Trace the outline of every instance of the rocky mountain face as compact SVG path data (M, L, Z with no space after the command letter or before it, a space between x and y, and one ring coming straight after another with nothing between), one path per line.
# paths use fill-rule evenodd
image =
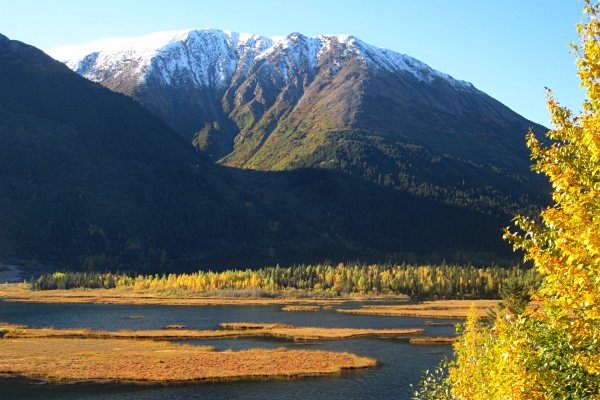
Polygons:
M275 38L207 29L158 33L136 38L102 40L84 45L53 49L48 53L86 78L132 97L165 120L185 138L225 165L258 170L286 170L306 167L331 168L358 174L372 181L414 192L443 193L441 197L469 197L475 202L489 202L490 191L512 204L524 195L537 202L539 183L531 181L528 155L523 138L530 126L539 132L545 129L525 119L468 83L457 80L411 57L367 44L350 35L327 35L307 37L297 33Z
M299 221L241 189L226 170L198 152L161 120L132 100L79 76L38 49L0 35L0 252L1 256L37 260L49 265L65 268L150 270L155 271L194 269L200 265L223 266L267 263L280 254L294 255L294 246L313 247L305 240L314 234ZM335 242L324 240L327 246L336 249Z
M370 45L350 35L324 35L309 38L297 33L274 38L208 29L156 33L136 38L107 39L87 44L53 49L47 52L77 73L112 90L127 94L165 121L186 140L220 164L229 167L238 188L279 208L322 240L346 251L341 257L381 259L424 259L435 252L437 259L471 261L476 258L464 254L487 254L489 259L511 252L499 237L515 212L533 212L547 201L544 180L532 174L524 137L529 127L540 134L545 128L527 120L468 83L455 79L411 57ZM339 253L325 252L332 259Z

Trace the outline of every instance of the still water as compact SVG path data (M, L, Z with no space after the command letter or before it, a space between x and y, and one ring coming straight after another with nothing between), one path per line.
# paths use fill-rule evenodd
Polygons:
M415 346L402 339L382 338L370 338L302 343L263 338L247 339L227 339L191 341L185 343L214 346L219 350L234 349L286 347L292 349L318 349L349 352L375 358L379 361L379 366L372 369L345 372L340 376L305 378L301 379L249 382L141 386L117 384L76 384L54 385L18 379L0 378L0 399L96 399L100 400L135 399L213 399L217 400L242 399L326 399L330 400L367 399L411 399L410 384L416 384L424 371L435 367L441 359L451 355L451 346ZM314 312L282 312L279 306L175 306L72 304L42 304L10 303L0 301L0 321L27 325L32 327L83 328L108 330L131 329L160 329L169 324L183 324L192 329L216 329L220 322L284 322L299 326L374 328L406 328L423 327L432 336L454 334L454 326L427 326L424 319L401 317L365 316L336 313L332 311ZM357 304L345 304L342 308L357 307Z

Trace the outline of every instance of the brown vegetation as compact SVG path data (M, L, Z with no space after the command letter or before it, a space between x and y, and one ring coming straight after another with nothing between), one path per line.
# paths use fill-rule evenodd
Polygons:
M269 336L289 339L297 341L331 339L344 339L363 336L380 337L392 337L405 336L423 333L424 329L370 329L348 328L332 328L310 327L294 327L296 328L286 329L282 328L269 330Z
M294 312L311 312L324 310L326 308L316 305L290 305L282 307L281 311Z
M290 351L283 349L270 350L256 349L241 351L216 351L212 348L176 344L165 342L135 340L53 339L0 339L0 374L12 374L53 381L111 381L143 383L264 379L271 378L288 378L338 373L343 369L365 368L376 365L376 360L347 353L299 350Z
M497 309L499 300L440 300L438 301L427 301L420 303L414 304L375 306L364 306L358 309L338 309L337 312L344 313L364 315L401 316L429 318L454 319L465 319L470 306L474 303L479 317L485 317L489 309Z
M139 330L101 331L85 329L30 328L16 325L0 324L0 331L4 332L4 338L32 339L37 338L73 338L114 339L139 339L172 340L211 339L244 337L272 337L298 341L333 339L343 339L361 336L386 337L395 336L404 336L423 333L424 329L370 329L346 328L296 327L291 325L279 324L231 323L221 324L222 330L193 330L187 329L163 330Z
M179 324L170 324L165 326L165 329L187 329L187 326Z
M294 298L250 298L228 297L208 297L192 294L179 295L175 296L163 293L133 290L132 288L98 289L80 289L58 290L34 291L29 289L28 285L20 284L0 284L0 298L5 301L16 302L55 303L82 303L117 304L164 305L216 306L223 305L281 305L303 303L309 303L314 305L343 304L347 299L316 299Z
M280 323L264 323L242 322L228 322L224 323L220 323L219 326L220 328L228 330L253 330L260 329L265 330L263 329L286 328L294 328L294 326L290 324Z
M424 325L429 326L455 326L456 324L452 322L440 322L430 321L426 321L424 324Z
M409 339L409 344L422 345L446 345L454 343L458 338L458 336L439 336L435 337L427 336L414 336Z

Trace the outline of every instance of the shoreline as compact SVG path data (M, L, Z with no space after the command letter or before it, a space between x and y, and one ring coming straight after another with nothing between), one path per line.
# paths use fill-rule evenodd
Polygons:
M466 319L471 306L474 305L479 318L486 318L489 309L496 310L500 300L435 300L412 304L390 305L364 305L360 308L356 309L336 309L336 313L398 317L412 317L426 319Z
M55 379L47 377L33 375L29 376L21 373L6 373L0 372L0 379L14 380L20 380L24 382L30 382L34 384L65 385L127 385L138 386L142 387L147 386L172 386L192 385L216 383L238 383L268 381L277 381L300 380L305 378L318 377L328 377L340 375L346 371L351 371L362 370L370 368L375 368L380 365L377 362L372 365L352 367L342 367L339 371L333 372L313 372L301 373L290 375L272 375L234 376L215 378L203 378L183 380L157 380L125 379Z
M407 296L368 296L360 297L354 296L332 297L325 296L319 297L224 297L189 294L154 293L146 291L138 291L122 289L77 289L34 291L21 284L0 284L0 301L11 302L61 304L73 304L79 303L108 304L153 305L198 306L245 305L292 305L320 307L328 310L327 306L337 305L352 301L377 301L406 302L410 300Z
M264 337L297 341L338 340L360 337L407 337L424 333L425 329L415 328L381 329L349 328L297 327L292 325L282 324L271 324L243 323L221 323L219 330L170 329L105 331L88 329L31 328L26 326L6 324L0 323L0 340L19 339L23 340L36 339L83 339L106 340L148 340L161 341L184 340L226 339L256 337Z
M333 298L329 297L294 298L290 297L211 297L204 295L180 294L176 296L169 294L121 289L78 289L34 291L23 284L0 284L0 302L55 304L112 304L135 305L197 306L281 306L281 312L333 312L360 315L367 315L397 317L411 317L425 319L465 319L471 305L475 305L479 318L485 318L489 309L496 309L500 300L477 299L461 300L433 300L414 302L404 296L367 296L361 297L349 296ZM363 304L358 308L343 308L347 302L385 302L390 304L382 305Z
M309 376L337 375L346 370L361 369L377 366L377 360L348 353L317 350L257 349L234 351L217 351L213 348L147 340L89 339L9 339L0 339L0 375L4 377L17 377L53 383L75 383L80 382L103 383L170 384L303 378Z

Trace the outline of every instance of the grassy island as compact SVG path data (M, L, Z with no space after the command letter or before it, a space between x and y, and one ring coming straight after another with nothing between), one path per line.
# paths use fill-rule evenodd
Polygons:
M332 310L333 306L331 305L289 305L282 307L281 311L292 312L306 312L327 311Z
M32 328L18 325L0 324L0 331L5 339L42 339L50 338L73 339L141 339L164 340L192 340L249 337L268 337L299 341L338 339L343 339L368 336L373 337L403 337L423 333L424 329L376 329L342 328L300 327L284 324L262 324L246 322L242 323L224 323L220 325L222 329L216 330L173 329L104 331L85 329Z
M254 349L242 351L216 351L212 348L143 340L34 338L30 339L9 339L0 339L0 373L56 382L89 381L102 382L163 383L176 383L200 381L247 380L292 378L340 373L344 369L366 368L376 366L376 360L347 353L320 351L274 349Z
M308 304L316 306L325 306L344 303L350 298L317 298L311 299L301 298L235 297L235 292L225 294L221 296L207 296L200 293L184 292L180 293L164 292L154 292L146 289L136 290L129 288L100 288L92 289L80 288L57 290L31 290L28 284L0 284L0 299L11 302L50 303L84 303L109 304L158 305L189 306L256 305L281 305Z
M454 319L466 319L470 306L474 305L477 313L479 317L485 317L490 309L497 310L499 300L440 300L438 301L427 301L415 304L407 304L376 306L371 306L367 305L357 309L337 309L336 311L340 313L363 315L396 316L427 318Z

